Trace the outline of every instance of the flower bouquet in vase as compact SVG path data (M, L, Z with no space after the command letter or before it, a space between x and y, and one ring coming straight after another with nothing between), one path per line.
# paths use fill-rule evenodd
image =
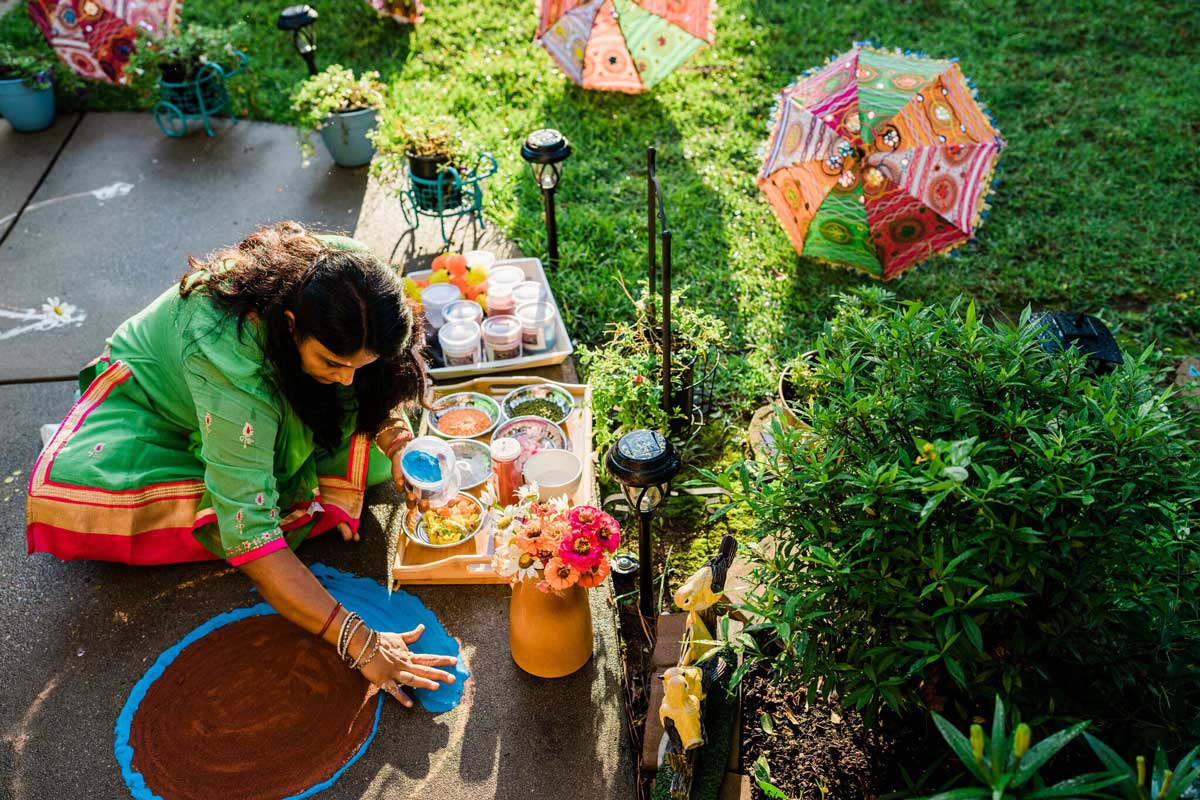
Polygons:
M562 677L576 671L590 660L593 647L591 616L586 589L600 586L610 573L608 557L620 543L620 528L612 516L590 505L570 506L565 496L539 503L537 484L528 484L520 488L517 504L501 508L493 505L495 548L493 563L496 573L511 580L513 592L510 610L510 647L515 663L525 671L541 677Z

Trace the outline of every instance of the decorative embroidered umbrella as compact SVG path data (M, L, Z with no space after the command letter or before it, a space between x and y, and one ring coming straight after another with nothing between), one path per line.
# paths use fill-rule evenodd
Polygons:
M935 60L922 55L881 50L860 45L781 91L758 180L799 254L828 263L850 266L889 281L932 255L953 249L972 238L985 214L986 198L1004 141L975 98L975 91L954 60Z
M711 0L542 0L540 21L536 41L545 48L570 78L586 89L639 93L651 88L688 59L704 44L712 45Z
M82 77L113 83L121 82L122 72L134 48L138 28L157 36L177 28L183 0L29 0L28 7L32 19L62 60Z

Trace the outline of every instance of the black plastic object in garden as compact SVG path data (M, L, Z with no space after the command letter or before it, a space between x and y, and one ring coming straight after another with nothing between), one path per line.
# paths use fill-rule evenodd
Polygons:
M651 339L659 342L662 355L662 406L670 420L671 434L675 436L692 433L703 425L705 416L711 411L715 380L721 353L711 347L699 352L689 352L678 366L678 378L673 378L676 335L671 322L671 255L672 235L667 222L661 187L656 171L656 148L647 147L648 239L648 318L651 329L648 333ZM662 311L661 327L656 326L653 298L657 283L657 257L661 247L661 279L660 300ZM656 234L656 222L662 233Z
M1098 373L1103 374L1123 363L1123 357L1113 335L1100 319L1088 315L1063 312L1045 312L1033 315L1029 323L1044 328L1037 334L1042 347L1049 352L1058 352L1074 347L1087 357L1089 365Z

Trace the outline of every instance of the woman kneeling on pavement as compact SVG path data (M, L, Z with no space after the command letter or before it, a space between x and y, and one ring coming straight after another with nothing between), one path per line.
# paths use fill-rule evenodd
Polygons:
M350 238L312 235L297 223L286 222L260 230L202 262L194 259L182 280L117 329L103 355L80 373L81 396L36 461L28 494L27 548L66 559L93 559L147 565L221 558L242 570L280 615L339 649L346 661L406 706L413 704L400 686L433 689L455 677L440 668L455 665L455 658L410 651L423 629L397 633L370 630L328 593L293 552L304 539L337 527L344 539L357 540L365 487L400 475L399 452L412 435L403 409L419 402L426 384L411 312L396 274ZM352 633L349 643L338 643L340 632Z

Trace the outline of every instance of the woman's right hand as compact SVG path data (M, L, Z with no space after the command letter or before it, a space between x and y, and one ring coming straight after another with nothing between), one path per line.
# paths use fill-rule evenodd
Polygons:
M424 625L418 625L416 629L403 633L391 633L379 632L379 648L375 656L361 671L367 679L407 707L413 707L413 700L399 687L403 686L431 690L437 690L442 683L454 683L456 675L437 668L457 665L457 657L418 653L409 650L409 645L415 643L424 632Z

